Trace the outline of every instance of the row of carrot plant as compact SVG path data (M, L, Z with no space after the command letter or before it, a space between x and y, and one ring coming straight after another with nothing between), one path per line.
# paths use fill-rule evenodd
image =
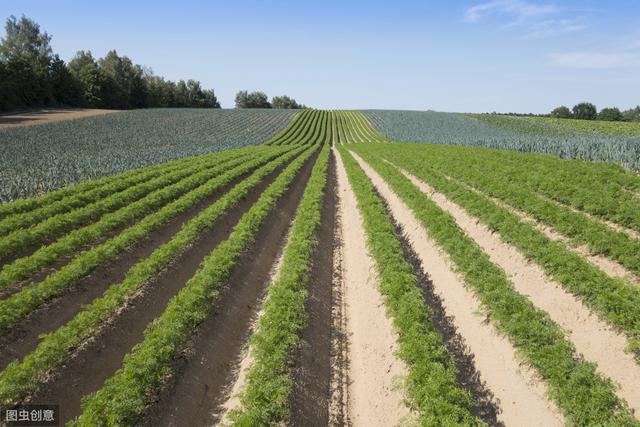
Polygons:
M143 340L125 357L122 367L110 378L106 381L102 389L83 399L83 413L75 420L74 425L130 424L135 422L149 403L152 393L160 387L169 372L176 353L182 348L199 324L210 312L212 300L216 298L220 288L229 276L241 253L253 240L268 214L292 183L301 168L316 150L316 147L304 148L304 153L292 162L262 194L258 200L240 220L229 237L214 249L210 255L206 257L198 271L169 303L163 314L147 327Z
M431 311L426 304L412 266L405 258L401 242L397 235L391 218L372 183L345 147L338 146L352 188L355 194L367 237L367 246L374 259L380 282L379 288L396 329L400 357L408 366L408 374L405 383L410 409L419 416L419 424L424 425L483 425L482 421L472 414L474 400L469 391L460 386L457 381L458 371L454 357L445 347L443 337L433 324Z
M108 188L122 180L149 173L153 174L163 170L170 165L177 167L183 166L192 162L200 156L190 156L181 159L166 163L140 168L133 169L119 174L84 181L78 184L51 191L37 197L22 199L18 199L4 204L0 204L0 218L4 219L9 216L29 212L49 205L67 197L81 196L85 196L96 190L102 191L103 187ZM221 154L219 153L214 153L207 156L212 158Z
M486 253L458 227L454 218L442 210L395 167L384 161L382 157L403 167L446 195L483 221L489 221L503 236L507 233L513 237L513 243L527 242L527 248L545 257L545 262L566 261L566 247L542 241L515 218L508 217L509 213L499 211L497 206L474 192L460 188L453 188L456 184L436 175L418 154L384 150L384 144L353 145L353 150L377 171L413 212L428 234L450 258L467 283L479 298L494 325L509 338L526 360L548 384L550 396L564 413L568 422L577 425L640 425L630 412L627 404L616 396L616 389L609 379L604 378L597 373L594 365L579 358L562 329L549 318L548 314L535 308L527 298L516 291L503 270L492 263ZM617 307L621 316L626 316L628 303L624 302ZM592 268L586 278L589 287L593 286ZM574 267L580 264L581 259L571 259ZM578 280L586 279L583 274L577 274ZM599 283L604 292L612 293Z
M171 240L154 250L150 256L138 262L128 270L123 281L112 285L105 291L104 295L85 307L68 323L43 337L35 350L27 355L22 361L9 364L0 374L0 404L11 404L19 402L31 391L36 388L46 372L64 362L78 345L95 334L118 309L147 282L179 256L206 228L210 227L226 212L267 176L296 156L296 164L309 155L309 150L302 147L282 155L261 167L214 203L189 220Z
M253 161L246 162L234 169L209 181L202 186L171 203L137 223L111 239L93 248L82 253L66 265L48 276L40 282L26 287L5 299L0 301L0 331L8 329L46 301L60 294L98 266L116 257L124 250L132 244L148 235L169 219L174 217L179 213L184 212L213 192L268 160L275 156L268 154L264 157L259 157ZM244 187L235 187L229 194L236 194L239 188L243 188L238 198L245 194L248 189L273 170L284 161L297 153L298 149L277 158L256 171L253 175L243 182ZM199 224L195 218L187 224ZM209 212L210 207L199 215ZM182 231L189 227L185 225ZM193 238L198 235L194 233Z
M219 170L219 164L228 160L233 160L238 157L245 158L253 154L249 152L240 154L232 152L213 160L194 161L192 166L184 167L169 173L163 174L149 181L131 187L123 191L118 192L86 206L62 213L40 218L40 222L28 228L19 228L2 238L0 245L0 257L7 257L30 247L55 238L64 233L84 225L92 221L100 220L113 211L120 211L127 208L131 204L160 189L164 188L182 180L191 178L197 173L203 180L213 171ZM67 201L65 197L61 202Z
M42 247L30 255L25 256L3 266L0 272L0 290L28 278L32 274L53 263L61 257L79 252L87 245L107 235L112 231L128 224L133 224L107 243L112 244L119 241L113 248L125 248L194 205L230 181L258 166L261 162L265 162L281 154L280 149L260 156L256 151L254 159L244 156L225 161L221 158L217 166L194 174L176 183L154 191L143 198L113 213L105 215L98 221L85 227L77 229L48 245ZM84 263L87 272L98 264ZM88 252L100 251L103 246L98 244ZM132 229L139 230L133 234L134 238L128 237ZM147 226L133 225L135 221L141 219L140 223ZM104 262L107 258L102 257L101 262Z
M511 206L530 215L537 220L551 227L562 234L573 239L574 243L587 245L593 253L599 254L612 258L636 274L640 274L640 240L632 237L628 234L614 229L598 220L562 206L513 181L512 177L493 167L491 174L484 168L479 168L465 156L456 157L453 161L451 155L431 151L430 147L421 147L421 155L429 160L429 165L448 177L458 179L470 185L477 190L499 199ZM404 149L398 146L399 151Z
M425 164L425 158L421 156L419 150L397 147L393 150L385 150L384 146L372 146L370 151L382 153L386 159L403 167L458 204L493 230L499 233L504 241L515 246L527 257L541 266L547 275L561 284L570 292L578 297L602 317L625 332L629 339L629 348L636 351L640 351L640 288L621 279L611 277L589 262L582 256L567 248L564 243L550 239L533 225L524 222L514 213L498 205L485 196L469 189L453 180L448 180L444 175Z
M640 199L634 196L634 191L640 190L640 177L617 166L573 160L562 160L546 155L535 155L496 150L481 150L449 146L425 146L432 152L447 156L462 157L467 165L472 165L485 173L499 174L524 188L530 189L566 205L627 227L640 232Z
M287 420L289 416L288 403L293 386L290 369L290 358L294 348L300 345L300 333L307 319L305 308L307 297L307 287L316 241L321 236L316 235L321 219L321 211L324 198L330 152L329 144L325 144L317 160L298 208L283 255L283 261L279 276L269 287L268 293L256 331L251 339L250 350L253 357L253 363L247 374L246 383L240 397L241 409L231 415L234 424L248 426L273 424Z

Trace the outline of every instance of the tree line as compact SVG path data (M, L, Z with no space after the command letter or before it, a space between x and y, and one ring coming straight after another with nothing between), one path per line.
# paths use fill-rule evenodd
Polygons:
M153 74L152 70L134 63L126 56L121 56L114 50L109 51L105 57L96 59L90 51L80 51L66 64L50 47L51 35L41 31L38 24L23 15L19 20L12 15L5 24L5 37L0 40L0 110L53 106L86 107L121 109L158 107L184 107L221 108L213 90L203 88L198 80L191 80L174 82Z
M303 109L308 108L303 104L298 104L296 100L286 95L280 96L274 96L269 103L268 96L262 91L249 92L245 90L237 92L235 99L235 104L236 108L258 108Z
M551 117L564 119L569 118L587 120L620 121L640 121L640 106L623 111L616 107L603 108L599 112L594 104L587 102L583 102L576 105L571 110L566 106L560 106L554 109L550 114Z
M52 37L46 32L42 31L37 23L23 15L20 19L12 16L6 20L5 35L0 41L0 112L26 108L51 107L86 107L116 109L173 107L219 108L221 107L212 89L204 89L199 81L191 79L174 82L153 74L151 69L134 63L129 57L120 55L113 49L102 58L95 58L90 51L81 50L67 63L52 51L50 43ZM292 109L307 108L288 96L275 96L269 101L265 93L258 91L254 92L240 91L235 98L236 108L283 108Z

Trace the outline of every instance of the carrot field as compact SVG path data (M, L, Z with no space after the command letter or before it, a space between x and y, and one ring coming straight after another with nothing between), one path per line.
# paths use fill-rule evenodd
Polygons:
M61 426L345 425L366 426L415 425L438 426L640 426L640 181L636 130L617 134L554 133L535 135L542 121L521 122L444 113L305 109L273 111L132 111L0 131L0 281L0 405L58 404Z

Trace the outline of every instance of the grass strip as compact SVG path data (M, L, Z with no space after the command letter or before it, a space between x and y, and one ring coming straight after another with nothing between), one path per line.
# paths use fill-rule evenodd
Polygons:
M197 273L189 280L185 286L169 303L164 313L149 325L145 332L144 340L136 346L125 358L122 368L106 381L103 388L83 399L83 412L72 424L78 426L115 425L126 425L135 424L147 405L152 394L163 382L169 373L176 353L181 349L197 327L199 323L209 315L212 300L217 297L220 287L229 276L240 255L253 240L268 214L293 182L299 171L316 149L311 148L291 163L263 193L256 203L241 219L235 227L228 239L223 242L206 257Z
M46 301L61 294L67 288L101 264L117 256L130 245L146 236L169 219L188 209L214 191L227 184L237 177L260 165L269 159L261 157L252 162L248 162L218 177L211 180L204 185L175 201L104 243L90 250L83 252L71 262L38 283L27 287L0 302L0 332L8 329ZM261 179L284 161L297 153L293 151L288 153L256 171L251 177L244 181L245 185L233 189L220 199L227 203L230 195L243 194L256 184L256 175ZM205 215L198 223L207 224ZM187 224L191 224L195 220L191 219ZM208 207L204 212L209 212Z
M4 266L0 272L0 290L27 278L44 267L51 264L61 257L78 251L88 244L121 226L129 224L179 198L219 175L239 166L239 171L244 171L248 165L255 163L256 158L250 162L252 154L248 154L225 161L220 160L215 167L195 173L175 183L151 192L147 196L112 213L105 215L96 223L75 230L49 245L42 247L29 256L20 258L11 263ZM193 205L193 203L179 210L173 210L173 216L163 215L163 224L186 208ZM283 151L271 150L272 154L259 157L265 161ZM154 224L156 228L162 224L156 221ZM203 195L211 191L201 191ZM127 240L128 245L132 244L131 240ZM254 156L262 152L257 150ZM192 199L194 203L199 199Z
M626 403L617 397L615 387L609 379L604 378L597 373L593 364L580 359L560 327L549 318L548 314L535 308L526 297L516 292L503 270L491 262L487 254L459 228L452 216L442 210L396 168L375 155L380 145L366 144L354 148L389 184L395 192L414 213L430 237L446 252L469 287L473 289L496 327L507 336L527 362L534 367L548 385L550 397L557 403L569 423L580 426L604 425L611 426L636 426L640 425L630 412ZM413 170L410 162L390 158L409 170Z
M290 375L290 367L289 363L292 350L300 344L300 332L306 321L305 305L307 298L307 285L316 242L314 238L319 227L326 183L330 150L329 145L325 144L314 167L302 199L297 209L296 214L284 252L283 261L279 278L269 286L267 298L263 306L264 313L260 318L256 331L251 339L251 350L254 357L254 363L248 373L246 385L241 396L242 410L231 415L231 419L238 425L254 426L271 424L289 419L288 401L293 385Z
M37 348L26 356L21 362L12 362L0 374L0 404L6 405L18 403L37 387L40 381L47 372L64 362L79 345L102 327L107 319L111 316L136 292L155 275L177 258L198 236L203 230L213 225L220 216L234 205L270 173L300 153L300 149L288 153L274 160L262 167L216 202L185 224L179 232L168 242L158 248L147 258L139 262L129 269L123 281L108 288L104 295L85 307L68 323L43 337ZM179 295L171 301L182 300ZM183 312L183 316L188 316L188 312Z

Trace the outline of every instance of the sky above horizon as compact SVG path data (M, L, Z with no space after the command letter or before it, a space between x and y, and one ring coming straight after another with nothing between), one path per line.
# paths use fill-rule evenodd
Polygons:
M549 112L554 106L590 101L600 107L615 106L626 109L640 104L640 0L593 1L483 0L445 1L407 0L385 1L179 1L129 1L87 2L61 1L0 2L0 17L27 15L52 36L52 47L66 62L79 50L90 50L98 58L112 49L153 70L155 74L174 80L193 78L201 81L204 87L213 88L224 109L232 107L237 90L262 90L270 96L286 94L311 107L355 109L400 109L475 112Z

